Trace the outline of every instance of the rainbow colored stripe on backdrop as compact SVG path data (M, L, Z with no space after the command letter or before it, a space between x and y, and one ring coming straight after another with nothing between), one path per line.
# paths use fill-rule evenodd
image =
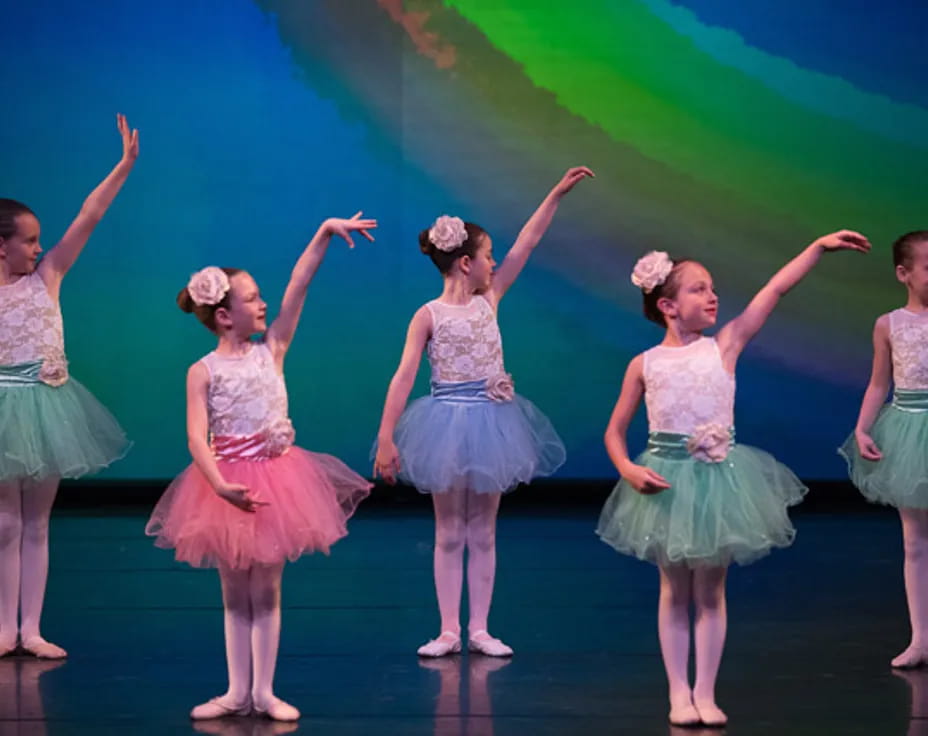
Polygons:
M871 257L831 256L781 307L739 365L738 434L744 440L771 450L804 476L837 477L844 472L834 450L852 426L869 365L869 332L876 315L902 303L887 251L892 238L905 230L926 227L922 178L928 162L928 68L919 34L928 20L928 9L902 0L758 0L754 2L639 0L313 0L167 0L149 4L102 0L90 6L39 1L7 9L0 44L17 64L0 65L0 83L22 113L5 117L4 130L17 145L0 147L0 191L31 203L41 216L47 246L119 151L109 121L118 106L143 133L140 164L66 283L63 299L72 371L113 409L137 444L129 457L106 472L111 477L169 477L188 461L183 432L183 372L211 346L209 335L172 304L190 272L207 262L248 267L274 305L297 254L322 217L363 209L382 223L376 246L350 252L334 247L311 290L307 311L286 365L292 412L301 445L336 454L363 471L409 316L441 286L432 265L417 252L415 234L441 212L460 214L489 228L499 256L562 170L580 162L594 167L598 177L571 194L500 314L507 362L520 390L550 415L569 448L562 476L613 476L600 439L628 359L661 337L640 315L640 296L627 282L633 260L652 247L704 260L722 295L722 319L732 317L774 270L818 234L845 226L867 233L876 245ZM643 445L643 416L632 428L632 447ZM415 391L428 385L425 368Z

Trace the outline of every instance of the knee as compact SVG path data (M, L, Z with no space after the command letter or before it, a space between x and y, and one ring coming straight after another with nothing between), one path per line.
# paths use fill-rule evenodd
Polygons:
M12 544L19 544L23 533L23 525L21 517L18 513L11 511L0 511L0 546L6 546Z
M220 570L220 576L223 604L225 611L239 615L247 615L250 611L250 593L247 573L235 570Z
M226 611L240 615L245 614L250 611L251 606L250 597L250 593L247 587L241 587L229 585L224 585L222 592L223 605Z
M662 607L668 607L677 610L681 610L688 611L691 603L691 593L689 587L681 586L672 586L668 585L662 587L660 591L660 600Z
M466 531L467 535L467 543L469 550L480 553L489 553L495 550L496 533L495 524L478 523L476 524L469 524Z
M907 561L916 562L923 562L928 559L928 539L913 534L904 536L904 553Z
M253 571L250 588L250 600L252 608L255 613L269 612L279 608L281 601L281 580L280 573L262 569L261 575Z
M261 585L252 589L251 596L251 600L252 610L256 613L268 612L279 608L281 600L279 586Z
M23 541L27 543L38 544L44 544L48 542L49 526L49 518L46 516L27 520L22 526L22 533Z
M436 527L436 548L442 552L448 554L462 552L465 542L465 530L463 524L454 522L442 524Z
M716 612L725 608L725 591L723 585L713 585L711 586L698 586L694 588L694 602L697 608L703 611L712 612Z

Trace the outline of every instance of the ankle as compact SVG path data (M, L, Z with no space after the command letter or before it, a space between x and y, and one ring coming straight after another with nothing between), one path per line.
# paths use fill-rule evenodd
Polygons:
M251 694L248 690L242 689L230 689L220 697L224 702L236 704L241 704L249 701Z
M269 690L253 690L250 694L251 700L256 706L261 705L266 705L276 699L272 690L268 689Z
M688 684L680 684L678 685L672 685L669 689L669 700L671 705L690 704L694 701L693 691Z

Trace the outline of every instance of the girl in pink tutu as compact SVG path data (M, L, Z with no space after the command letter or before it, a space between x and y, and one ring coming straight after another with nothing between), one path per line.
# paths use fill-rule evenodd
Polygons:
M196 720L255 713L290 722L300 717L299 710L274 696L272 688L280 630L280 596L283 562L317 550L328 553L330 546L347 533L346 522L372 485L332 456L308 452L294 445L294 430L288 417L287 396L282 367L305 301L307 289L325 255L332 235L339 235L353 246L352 233L358 231L372 242L369 232L378 224L357 214L350 219L329 219L324 222L296 264L277 319L267 328L266 306L252 277L246 271L210 266L194 274L177 299L182 310L193 313L219 338L217 348L190 367L187 379L187 440L194 462L170 486L156 506L145 530L161 547L174 547L177 559L198 567L218 567L222 587L229 691L194 708L190 716Z

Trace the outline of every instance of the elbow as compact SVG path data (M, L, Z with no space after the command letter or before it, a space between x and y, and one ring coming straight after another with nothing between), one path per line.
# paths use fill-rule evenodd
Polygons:
M389 393L400 393L404 395L408 395L411 392L414 381L414 376L410 376L405 372L397 372L392 379L389 386Z
M101 207L93 202L88 201L82 206L80 214L81 218L94 224L95 225L101 221L105 213L105 208Z
M209 451L209 447L205 439L198 437L189 436L187 444L190 453L192 457L196 457L200 450L201 450L205 447Z
M603 435L603 442L608 452L611 454L615 443L619 434L618 429L612 425L608 425Z

